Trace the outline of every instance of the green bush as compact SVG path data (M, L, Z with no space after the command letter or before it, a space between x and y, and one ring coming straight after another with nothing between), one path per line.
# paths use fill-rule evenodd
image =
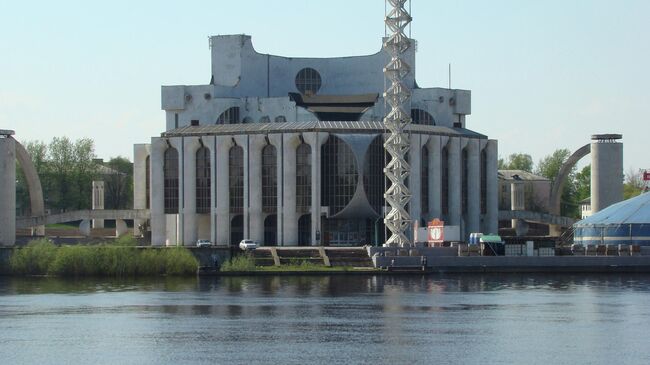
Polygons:
M232 258L221 266L221 271L254 271L256 268L254 258L248 255L239 255Z
M135 248L135 241L131 236L109 244L91 245L75 245L58 247L46 240L31 241L26 247L15 250L10 260L10 267L13 274L22 275L47 274L61 276L98 276L121 277L165 275L188 275L195 274L198 267L198 262L188 249L181 247L152 249L154 248L141 249Z
M46 239L39 239L28 242L28 245L22 248L15 248L9 262L10 267L13 273L24 275L43 275L47 274L50 263L54 260L57 252L57 247L50 241Z

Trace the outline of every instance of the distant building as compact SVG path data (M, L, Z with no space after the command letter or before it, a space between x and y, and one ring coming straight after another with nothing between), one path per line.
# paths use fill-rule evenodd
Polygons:
M387 105L382 96L386 85L383 70L390 57L384 50L368 56L329 58L290 58L257 53L247 35L211 36L212 69L209 84L194 86L162 86L162 105L166 118L164 132L147 143L134 146L134 208L151 208L152 245L194 244L197 239L208 239L217 244L237 244L243 237L257 240L263 245L357 245L385 241L383 217L388 207L383 197L387 183L382 171L388 159L383 146L387 133L382 122ZM409 207L411 217L422 224L438 217L448 225L459 226L466 237L470 232L496 232L498 208L497 191L497 142L466 128L466 116L471 113L471 91L442 88L420 88L415 81L415 50L412 46L405 57L413 69L405 81L412 92L409 160L411 172L408 182L412 197Z
M513 181L522 181L524 186L524 194L525 210L540 212L548 212L550 205L550 198L552 181L545 177L521 170L498 170L499 200L499 210L511 210L511 190Z
M584 199L579 202L581 215L581 219L584 219L592 215L591 202L591 198L587 198L585 199Z

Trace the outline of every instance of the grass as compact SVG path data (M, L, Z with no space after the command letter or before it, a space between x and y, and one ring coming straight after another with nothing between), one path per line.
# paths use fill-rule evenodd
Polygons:
M285 264L278 266L256 266L254 258L249 255L238 255L222 265L221 271L226 272L305 272L328 271L347 271L352 270L352 268L343 266L330 267L320 264L313 263L307 260L297 259L292 259L289 264Z
M110 244L57 246L45 239L41 239L30 242L26 247L14 249L10 262L11 273L15 275L51 275L71 277L89 276L122 277L172 275L195 275L198 267L198 262L188 249L182 247L164 248L136 248L136 240L130 236L125 236Z
M57 223L55 224L48 224L47 223L46 228L57 229L63 229L74 230L80 228L76 225L72 225L66 224Z

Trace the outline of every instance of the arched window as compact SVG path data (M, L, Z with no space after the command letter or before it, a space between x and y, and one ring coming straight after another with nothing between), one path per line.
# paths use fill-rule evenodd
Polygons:
M233 146L229 152L229 193L230 213L243 213L244 179L244 163L243 159L244 153L243 148L239 146ZM233 243L237 244L238 242Z
M295 79L296 89L302 94L310 96L311 95L316 95L320 88L322 80L320 74L315 69L311 68L304 68L298 72Z
M369 202L378 215L382 215L382 207L385 206L385 200L383 196L385 188L384 184L385 180L383 169L386 164L386 157L385 150L383 146L383 137L379 134L370 145L366 154L364 164L363 187Z
M468 211L468 151L466 147L462 150L461 181L461 200L462 214L466 214Z
M275 120L273 120L277 123L283 123L287 122L286 117L282 115L275 117Z
M261 123L270 123L271 121L269 116L262 116L259 121Z
M429 207L428 203L429 199L429 152L427 147L423 146L421 153L421 212L424 217L429 211Z
M210 189L211 185L211 179L210 150L204 146L203 146L197 150L196 155L196 213L202 214L206 213L210 213L211 203L210 204L211 197L211 193Z
M164 179L164 212L167 214L177 214L179 205L179 159L177 150L173 147L169 147L165 150L164 157L164 163L163 167Z
M434 126L435 122L431 114L424 110L415 108L417 109L411 109L411 113L412 123L414 124L425 125L429 125Z
M449 210L448 204L449 184L449 168L448 153L447 146L444 146L441 151L441 187L441 208L442 214L448 214Z
M323 206L329 206L331 216L339 212L349 203L355 192L358 180L357 166L354 154L350 147L342 140L335 136L331 135L321 148L322 157L321 174L322 187L321 188L321 198Z
M240 111L239 107L231 107L222 113L219 117L216 122L216 124L234 124L239 123L240 117Z
M309 212L311 205L311 147L305 143L301 143L296 150L296 208L298 212Z
M247 124L253 123L254 122L252 118L247 116L243 118L242 123Z
M481 208L481 214L487 214L487 153L485 149L481 152L480 173L480 187L481 195L480 200Z
M146 158L145 163L145 179L146 209L150 209L150 193L151 189L150 185L150 167L151 165L150 160L150 156L149 154Z
M273 213L277 211L277 157L276 148L271 144L265 146L262 152L262 208L264 213Z

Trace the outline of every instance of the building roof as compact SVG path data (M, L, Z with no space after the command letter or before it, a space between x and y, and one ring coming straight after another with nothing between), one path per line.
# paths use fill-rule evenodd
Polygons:
M336 133L387 133L387 129L381 121L312 121L306 122L262 123L211 125L186 126L171 130L162 133L160 137L178 137L187 136L220 135L259 134L282 133L293 133L322 131ZM478 133L464 128L453 128L441 126L434 126L410 124L406 129L406 131L429 134L452 136L463 136L482 139L487 139L487 136Z
M635 224L650 224L650 193L644 193L640 195L612 205L602 210L583 220L576 223L577 226L582 225Z
M502 180L512 180L533 181L551 181L548 178L538 175L522 170L498 170L498 178Z

